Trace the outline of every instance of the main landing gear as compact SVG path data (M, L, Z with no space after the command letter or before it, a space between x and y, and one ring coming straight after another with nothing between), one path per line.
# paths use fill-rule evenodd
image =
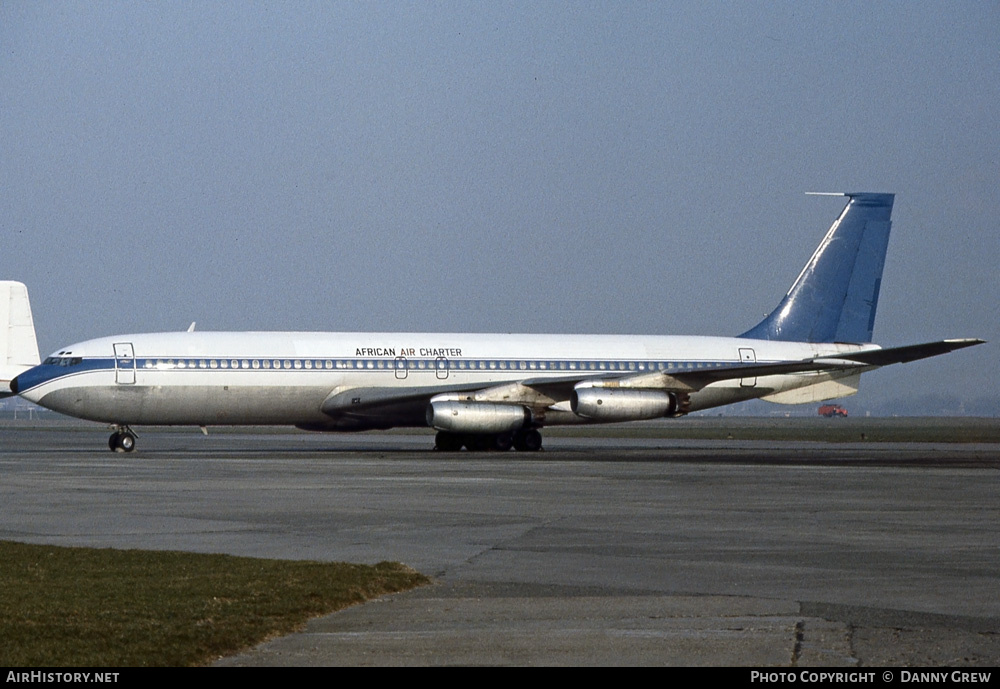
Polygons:
M519 451L535 452L542 449L542 436L538 430L531 429L511 433L489 434L460 434L441 431L437 433L435 450L449 452L456 452L461 450L463 446L470 451L498 451L505 452L513 448Z
M127 426L118 426L109 438L108 444L111 451L125 453L132 452L135 448L137 435Z

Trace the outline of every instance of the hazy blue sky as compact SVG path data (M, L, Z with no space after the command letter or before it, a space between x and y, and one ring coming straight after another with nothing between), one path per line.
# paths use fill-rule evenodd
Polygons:
M807 197L805 191L890 191L898 193L875 338L885 346L967 335L999 340L1000 269L1000 4L993 2L378 3L30 2L0 3L0 276L28 283L42 355L70 342L120 332L185 329L195 319L200 329L386 330L738 334L775 306L841 208L842 199ZM864 396L949 392L997 396L1000 367L994 344L869 375Z

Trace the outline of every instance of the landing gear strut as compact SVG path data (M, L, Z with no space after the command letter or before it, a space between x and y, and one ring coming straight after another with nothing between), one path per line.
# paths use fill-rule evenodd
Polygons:
M470 451L497 451L504 452L513 447L519 451L537 451L541 449L542 443L542 435L536 430L532 429L513 433L487 434L460 434L441 431L436 434L436 440L435 449L446 452L456 452L461 450L463 446Z
M115 452L126 453L132 452L135 448L137 435L127 426L118 426L109 438L108 444L110 450Z

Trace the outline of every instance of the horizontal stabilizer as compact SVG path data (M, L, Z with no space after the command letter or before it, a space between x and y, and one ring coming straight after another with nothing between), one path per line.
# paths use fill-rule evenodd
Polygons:
M842 355L838 358L876 366L883 366L898 363L904 363L947 353L963 348L985 343L985 340L973 338L965 339L952 339L929 343L866 351Z

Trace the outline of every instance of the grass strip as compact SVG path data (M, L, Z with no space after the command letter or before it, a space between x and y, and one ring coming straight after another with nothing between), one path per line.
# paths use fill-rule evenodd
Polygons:
M301 629L309 618L327 614L384 594L403 591L429 583L429 578L397 562L372 565L274 560L165 551L71 548L0 541L0 666L15 667L38 666L190 666L206 664L219 657L232 654L267 639Z

